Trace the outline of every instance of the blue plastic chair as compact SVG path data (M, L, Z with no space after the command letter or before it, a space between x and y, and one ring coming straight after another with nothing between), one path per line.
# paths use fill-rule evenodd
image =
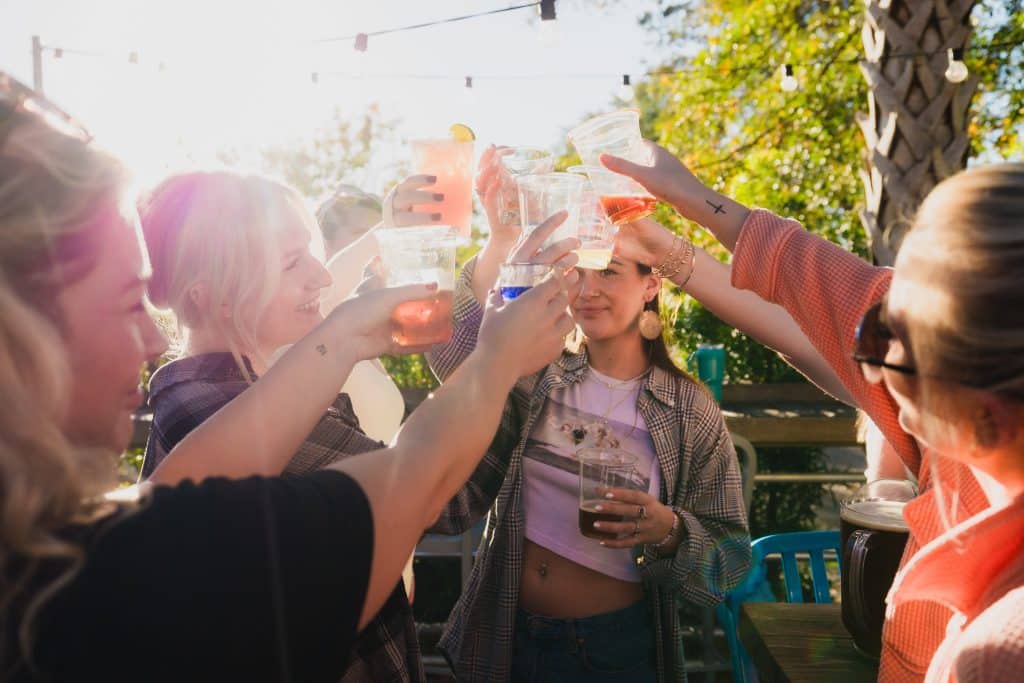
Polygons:
M770 535L755 540L752 544L752 562L750 572L738 588L728 594L716 610L728 643L733 671L733 681L743 683L757 680L756 672L739 639L738 632L739 607L744 602L774 602L775 598L767 579L766 557L780 555L782 559L786 601L792 603L803 603L803 595L796 555L803 554L809 555L814 601L818 603L832 603L826 570L824 554L826 550L834 550L837 562L841 563L840 534L837 530L825 531L795 532Z

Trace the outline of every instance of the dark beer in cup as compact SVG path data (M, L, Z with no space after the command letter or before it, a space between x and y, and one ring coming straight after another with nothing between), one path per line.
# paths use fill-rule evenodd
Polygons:
M886 605L885 600L899 566L909 534L903 515L904 501L856 497L843 503L840 513L840 525L842 549L841 580L842 599L841 608L843 624L851 635L858 650L873 658L879 658L881 649L881 637Z

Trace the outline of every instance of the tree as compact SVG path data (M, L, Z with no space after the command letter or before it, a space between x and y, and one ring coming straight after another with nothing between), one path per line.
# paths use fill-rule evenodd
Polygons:
M340 110L335 110L330 124L305 143L270 147L260 150L260 166L267 172L274 174L312 200L316 200L327 196L341 183L352 184L371 192L378 189L368 176L375 151L385 144L395 140L396 121L382 119L378 107L369 108L356 122L346 118ZM402 168L392 167L391 182L400 177Z

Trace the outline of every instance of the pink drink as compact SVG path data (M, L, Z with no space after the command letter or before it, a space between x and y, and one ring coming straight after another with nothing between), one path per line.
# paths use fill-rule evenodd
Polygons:
M416 173L434 175L438 178L434 186L425 189L429 192L442 193L446 196L440 204L417 205L417 211L441 213L441 224L453 226L461 236L469 236L472 210L473 142L463 142L447 139L411 141L414 168Z
M413 346L440 343L449 340L452 334L452 314L453 294L452 290L440 290L435 296L425 299L406 302L396 307L392 314L391 320L394 326L392 336L395 342L402 346Z

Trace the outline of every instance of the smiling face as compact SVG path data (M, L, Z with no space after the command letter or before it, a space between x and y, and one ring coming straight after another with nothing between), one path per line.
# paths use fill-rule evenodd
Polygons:
M256 325L256 333L261 352L265 358L282 346L296 342L313 329L323 320L319 302L321 290L331 284L331 277L323 264L311 253L311 234L304 225L297 225L277 233L276 240L280 272L277 286Z
M625 335L639 335L637 322L645 303L651 301L657 294L660 288L660 279L653 275L640 273L636 262L616 256L605 270L578 269L582 285L580 293L571 306L575 320L589 340L596 341L610 340Z
M146 272L137 220L130 210L119 210L111 200L95 216L94 234L98 244L97 255L90 271L61 290L57 296L58 309L62 319L73 379L72 398L64 429L69 439L77 445L122 450L128 445L132 431L131 413L141 405L140 371L144 363L156 359L166 348L166 341L143 306Z

